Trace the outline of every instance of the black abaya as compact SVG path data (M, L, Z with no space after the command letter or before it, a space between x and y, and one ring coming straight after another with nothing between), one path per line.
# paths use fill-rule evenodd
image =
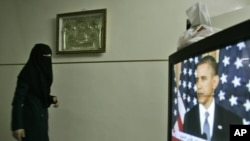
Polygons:
M12 131L19 129L25 129L25 138L23 138L23 141L49 141L48 130L48 107L53 103L53 96L50 95L50 89L53 79L52 71L51 54L51 50L49 46L44 44L36 44L32 50L28 61L23 68L18 76L17 84L12 104L12 118L11 125Z

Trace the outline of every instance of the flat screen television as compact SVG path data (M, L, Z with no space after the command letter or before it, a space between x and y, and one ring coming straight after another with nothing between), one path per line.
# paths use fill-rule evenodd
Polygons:
M169 105L168 118L168 141L201 141L210 139L212 141L230 141L230 127L234 125L250 125L250 20L247 20L238 24L228 28L190 45L176 52L169 56L169 97L168 101ZM216 63L212 66L211 59L212 57ZM205 114L207 110L209 114L207 118Z

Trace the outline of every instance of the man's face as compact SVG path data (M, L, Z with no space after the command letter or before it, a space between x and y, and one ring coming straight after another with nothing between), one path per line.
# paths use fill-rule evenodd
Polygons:
M202 64L197 67L197 74L196 79L197 93L198 101L199 103L204 105L207 109L209 107L213 99L213 93L215 88L217 87L218 83L218 76L213 74L212 68L207 64L205 63L206 64Z

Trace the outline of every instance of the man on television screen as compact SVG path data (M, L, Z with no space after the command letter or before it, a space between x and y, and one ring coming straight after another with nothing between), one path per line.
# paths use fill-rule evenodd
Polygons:
M235 114L227 110L219 105L215 103L214 95L214 91L219 83L219 77L217 73L217 64L215 58L211 56L207 55L208 56L203 57L197 65L196 72L196 83L198 104L185 114L183 131L186 133L194 136L203 138L209 141L229 141L230 133L230 124L243 124L241 118Z

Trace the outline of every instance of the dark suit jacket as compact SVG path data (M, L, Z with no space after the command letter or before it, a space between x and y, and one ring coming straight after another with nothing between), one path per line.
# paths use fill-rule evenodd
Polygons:
M213 131L213 135L211 139L211 141L229 141L230 133L230 124L242 124L242 120L240 117L229 111L217 104L215 104L214 122ZM205 134L203 135L201 134L200 123L199 108L198 103L197 105L193 107L190 111L185 114L183 131L186 133L202 138L206 139L206 135Z

